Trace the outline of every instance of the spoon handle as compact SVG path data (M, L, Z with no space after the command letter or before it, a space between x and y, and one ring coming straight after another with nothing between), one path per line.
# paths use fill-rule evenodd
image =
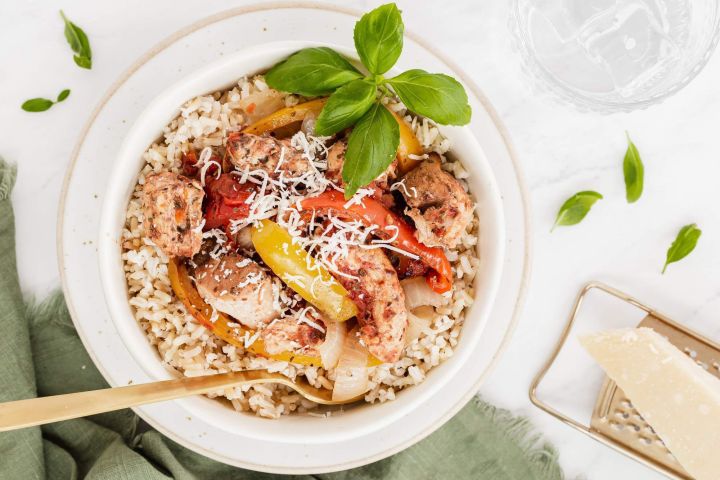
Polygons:
M194 377L187 377L164 381L59 395L0 403L0 431L6 431L117 410L150 403L171 400L192 395L208 393L214 390L248 384L263 383L287 379L278 374L272 374L262 370L245 371Z

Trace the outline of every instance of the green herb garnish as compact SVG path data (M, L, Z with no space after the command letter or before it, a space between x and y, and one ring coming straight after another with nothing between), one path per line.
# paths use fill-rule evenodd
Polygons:
M626 198L628 203L633 203L639 199L643 192L644 178L644 166L636 147L626 132L628 146L623 163L623 170L626 189Z
M352 192L351 196L361 187L367 185L384 172L395 156L399 145L399 126L390 112L381 103L374 103L356 124L348 141L346 159L342 172L343 179L346 184L346 198L348 190ZM347 158L352 158L356 161L348 162Z
M364 79L357 79L348 83L337 89L333 95L329 97L326 105L320 113L316 121L315 129L319 132L338 132L353 125L368 111L375 101L377 88L375 84Z
M331 95L316 121L315 131L318 135L329 136L355 125L349 137L342 175L346 184L345 197L350 198L360 188L368 184L384 172L396 156L400 138L398 123L383 104L383 98L396 94L409 110L444 125L464 125L470 122L471 112L467 95L462 85L450 76L412 69L390 79L383 76L397 61L402 51L404 27L400 12L394 2L379 7L364 15L355 25L354 34L355 47L362 63L370 73L364 76L346 59L328 47L317 47L300 50L268 71L265 77L269 87L306 96Z
M466 92L460 83L452 77L442 74L431 74L419 69L407 71L388 81L404 104L412 111L432 119L442 124L449 125L464 125L470 122L471 110Z
M57 97L56 102L57 103L61 102L68 98L71 92L70 89L65 89L59 93Z
M379 7L365 14L356 24L354 30L354 42L356 50L362 62L372 74L381 75L387 72L397 61L403 49L403 40L404 26L400 11L393 2Z
M68 19L61 9L60 14L65 24L64 34L72 50L75 54L72 58L79 67L87 69L91 69L92 65L92 53L87 35L83 30Z
M702 232L698 229L696 224L690 224L683 227L678 233L676 238L671 245L666 254L666 261L663 267L662 273L664 274L668 265L681 260L693 251Z
M36 98L30 99L24 102L21 106L22 109L29 112L40 112L45 111L52 107L55 103L59 103L67 99L71 92L69 89L65 89L58 94L56 101L44 98Z
M595 203L604 197L600 193L593 191L581 191L572 196L565 201L558 212L553 229L558 226L570 226L580 223L585 217Z
M266 73L265 80L272 87L276 89L308 96L326 95L332 92L337 88L353 80L363 77L346 59L332 49L325 47L314 47L301 50L276 65Z

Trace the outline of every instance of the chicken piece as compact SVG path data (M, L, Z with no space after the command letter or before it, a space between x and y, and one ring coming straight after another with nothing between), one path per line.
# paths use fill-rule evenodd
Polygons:
M473 204L470 198L456 178L446 171L442 170L438 156L436 154L405 175L404 180L405 187L400 190L409 207L405 212L415 223L417 239L426 245L431 246L454 248L465 230L472 220L473 214Z
M205 301L218 311L228 314L241 323L249 328L256 329L279 317L280 313L274 301L273 284L270 275L252 260L234 252L229 252L214 258L209 255L199 255L196 259L197 265L193 272L198 291Z
M342 179L342 171L347 147L347 143L343 140L339 140L332 145L328 150L327 157L327 169L325 172L325 176L339 187L343 187L344 183ZM395 158L385 171L376 179L367 186L370 188L376 188L383 192L387 192L391 183L397 176L398 161Z
M339 271L356 278L349 278L343 275L336 275L337 279L348 291L351 298L356 304L359 311L358 317L361 339L371 354L383 362L394 362L399 359L405 344L405 336L408 320L404 293L394 269L387 257L380 249L367 249L351 246L346 257L339 257L335 262Z
M170 172L147 175L143 189L142 204L146 236L169 256L190 257L197 253L200 249L202 241L202 206L204 191L197 182L178 174Z
M271 178L278 178L282 171L284 178L294 178L299 177L312 170L309 160L303 156L303 152L296 150L291 144L289 139L279 140L266 134L261 136L244 133L233 133L227 139L227 151L230 161L238 170L243 171L247 168L251 170L264 170Z
M298 315L281 318L268 325L261 333L265 349L270 355L278 354L284 352L301 352L305 355L315 356L320 355L315 348L324 341L324 331L316 327L324 328L324 324L313 309L306 309Z

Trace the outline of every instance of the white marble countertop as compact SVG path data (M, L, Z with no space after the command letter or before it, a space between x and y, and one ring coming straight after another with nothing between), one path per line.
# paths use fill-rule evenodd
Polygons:
M716 56L689 86L664 103L649 110L611 116L578 113L534 91L521 69L507 30L508 2L499 0L439 2L399 1L407 28L423 35L467 70L485 92L507 126L522 164L531 196L534 246L533 273L525 310L507 353L480 392L491 402L530 417L545 436L559 448L561 463L569 478L662 478L648 469L604 447L533 407L528 400L527 387L557 339L577 291L587 280L603 280L639 297L667 314L715 338L720 338L720 326L713 309L720 307L717 267L720 263L720 250L711 247L720 236L720 202L716 201L720 164L716 150L717 114L720 109L720 57ZM0 154L20 167L13 199L16 208L19 273L24 292L42 297L59 285L55 245L56 214L62 180L75 140L92 109L117 76L152 45L196 19L248 2L204 2L185 0L102 2L30 0L1 3L0 58L0 123L3 127ZM605 195L581 225L549 233L557 208L567 196L584 189L596 189ZM636 205L625 204L621 164L626 146L624 130L630 131L646 165L645 194ZM89 34L94 54L93 71L80 70L72 63L58 14L60 7ZM666 250L680 226L696 221L704 233L694 254L660 274ZM65 87L73 89L69 100L42 114L27 114L19 108L23 100L37 96L52 97ZM364 11L379 2L337 2Z

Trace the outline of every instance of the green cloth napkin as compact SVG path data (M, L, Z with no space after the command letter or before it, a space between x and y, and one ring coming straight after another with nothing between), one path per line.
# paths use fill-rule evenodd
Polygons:
M0 479L88 479L107 480L130 479L265 479L279 476L239 469L216 462L187 449L140 424L139 418L129 409L90 417L8 432L0 433ZM0 158L0 402L108 387L79 341L61 294L57 293L38 305L25 305L19 285L15 260L14 219L9 196L15 179L15 169ZM365 480L385 479L402 480L436 479L548 480L563 478L554 449L531 430L527 421L475 399L441 429L416 445L392 457L364 467L333 474L286 476L290 479Z

